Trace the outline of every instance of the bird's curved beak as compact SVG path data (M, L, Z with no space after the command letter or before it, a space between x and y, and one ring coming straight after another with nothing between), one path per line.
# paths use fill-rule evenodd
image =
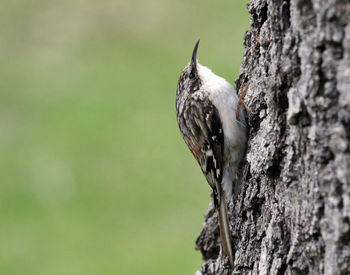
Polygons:
M197 52L200 40L198 40L193 50L191 61L192 66L196 67L197 63Z

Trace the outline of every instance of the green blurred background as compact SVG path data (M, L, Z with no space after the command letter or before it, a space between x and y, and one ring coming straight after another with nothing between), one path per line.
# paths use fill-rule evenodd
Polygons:
M175 92L179 73L189 60L196 40L201 39L198 55L199 60L232 83L238 74L243 47L243 35L249 24L246 1L228 1L196 0L192 1L130 0L126 1L58 0L47 1L2 0L0 12L0 227L0 274L192 274L200 268L201 254L194 250L194 242L202 227L203 217L209 202L209 188L197 165L181 139L175 119Z

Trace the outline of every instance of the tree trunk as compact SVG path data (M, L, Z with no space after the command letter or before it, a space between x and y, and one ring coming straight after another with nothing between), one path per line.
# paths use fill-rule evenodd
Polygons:
M245 102L249 110L250 134L246 159L243 161L240 187L229 210L233 246L235 253L234 274L350 274L350 66L350 0L252 0L248 8L251 15L251 28L245 35L245 49L240 76L236 83L238 88L245 83L250 83ZM197 247L203 254L203 268L196 274L231 274L232 270L219 256L218 224L215 211L210 206L203 229L197 241Z

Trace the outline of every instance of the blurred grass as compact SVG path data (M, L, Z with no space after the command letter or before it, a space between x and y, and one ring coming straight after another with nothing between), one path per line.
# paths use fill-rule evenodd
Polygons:
M0 179L0 274L191 274L200 267L200 253L194 250L194 242L201 229L203 217L209 203L209 189L199 169L182 141L176 123L174 102L177 79L183 67L189 60L194 43L200 37L199 60L232 82L237 77L242 53L243 33L249 27L245 1L159 1L100 1L86 0L44 1L4 0L0 12Z

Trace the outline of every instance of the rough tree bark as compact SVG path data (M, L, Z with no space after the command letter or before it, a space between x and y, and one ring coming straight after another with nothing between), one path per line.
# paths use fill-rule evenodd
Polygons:
M246 33L244 42L245 48L240 77L236 82L238 88L244 83L250 83L245 101L250 111L250 136L246 159L243 164L241 185L229 210L235 258L234 274L350 274L350 74L350 0L252 0L248 7L251 17L251 29ZM197 241L197 247L203 254L202 269L196 274L232 274L232 269L218 257L219 249L218 231L215 211L210 206L203 229Z

